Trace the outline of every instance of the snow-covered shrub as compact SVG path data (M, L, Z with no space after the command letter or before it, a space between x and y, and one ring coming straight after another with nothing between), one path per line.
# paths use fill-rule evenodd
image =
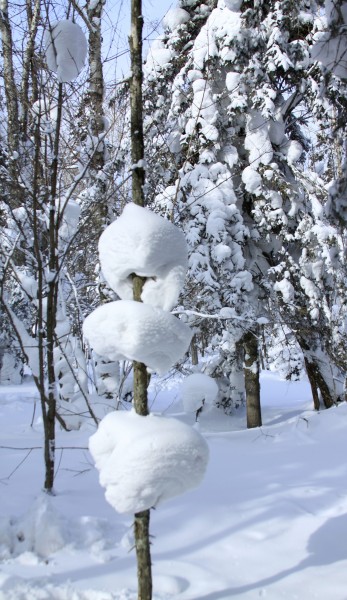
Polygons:
M185 412L195 412L201 409L207 410L212 406L218 395L218 386L215 380L211 377L202 373L193 373L185 378L182 383L182 399Z
M207 465L209 452L207 444L202 436L193 428L175 419L151 415L144 417L133 412L117 411L106 416L100 424L98 430L90 439L89 448L100 473L100 484L106 488L105 496L109 503L120 513L135 513L158 506L163 501L180 494L196 486L201 482Z

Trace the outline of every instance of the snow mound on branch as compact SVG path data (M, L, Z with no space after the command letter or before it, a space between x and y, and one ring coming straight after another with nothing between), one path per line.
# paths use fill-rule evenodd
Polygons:
M181 8L176 8L168 11L163 19L163 26L171 31L173 31L179 26L186 23L190 20L190 16L188 12Z
M100 484L106 488L105 496L108 502L120 513L135 513L149 509L172 497L179 495L200 484L206 469L209 453L206 441L195 429L175 419L158 416L140 416L133 411L129 412L120 411L109 414L101 422L97 431L89 440L89 448L100 474Z
M85 336L94 350L98 354L111 360L133 360L141 362L160 375L165 373L169 369L182 357L189 347L192 335L191 329L185 324L173 315L158 308L135 301L116 301L101 306L92 312L84 321L83 330Z
M218 394L218 386L215 380L206 374L200 373L195 373L185 378L182 383L182 394L183 404L185 412L195 412L204 406L204 410L212 406Z
M130 203L125 208L121 216L108 227L102 234L99 241L99 253L102 271L110 287L124 300L130 300L133 296L132 274L150 278L145 282L141 298L144 303L159 307L165 310L171 310L176 303L184 282L187 266L187 247L184 235L176 226L166 219L140 206Z
M73 81L83 69L87 53L87 40L81 28L75 23L69 20L62 20L51 25L49 30L46 30L44 36L44 43L48 68L57 74L58 79L60 83L69 82Z
M153 41L151 45L143 68L144 70L144 74L148 76L150 75L152 71L156 72L161 70L167 65L168 65L174 56L174 51L166 46L160 37Z

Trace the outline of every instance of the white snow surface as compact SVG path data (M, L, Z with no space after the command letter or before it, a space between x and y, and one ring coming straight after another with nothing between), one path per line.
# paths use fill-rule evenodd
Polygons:
M99 240L99 253L102 271L110 287L124 300L129 300L133 298L132 273L148 278L144 285L141 298L144 303L159 307L165 310L171 310L176 303L180 292L183 286L187 268L187 247L184 235L176 226L166 219L145 208L129 203L119 218L106 228Z
M189 21L190 17L189 13L185 10L181 8L173 8L167 12L163 19L162 24L163 22L163 27L168 29L173 32L177 27Z
M159 374L163 374L167 371L182 357L189 347L193 331L184 323L170 313L140 302L121 300L103 305L94 310L85 320L83 326L83 332L90 345L96 353L111 360L134 360L144 363L149 368Z
M151 512L154 600L280 600L346 600L347 570L347 463L347 403L315 413L307 381L289 382L268 371L261 378L263 428L246 430L244 413L241 408L228 418L214 408L200 417L199 429L208 439L210 458L204 479L199 487L167 501ZM40 401L33 384L27 382L20 386L0 386L0 413L3 425L0 432L1 457L0 466L0 551L1 555L0 600L137 600L136 563L132 534L132 516L118 514L107 502L87 450L87 439L95 430L91 424L77 431L57 431L58 463L54 497L43 495L42 424L38 409L31 427L34 404ZM180 398L180 375L166 379L152 378L150 392L151 409L193 424L195 416L183 414Z
M100 474L100 484L106 488L105 496L108 502L120 513L135 513L155 507L168 499L181 494L201 483L208 463L208 446L202 435L190 426L176 419L153 415L141 416L132 411L116 411L106 416L101 422L97 431L90 439L89 448Z
M216 399L218 392L218 386L215 380L211 377L203 373L193 373L185 378L182 383L182 399L185 412L195 412L203 407L204 412L210 408Z
M52 24L45 32L44 37L44 42L47 64L49 69L57 74L58 81L62 83L73 81L83 69L86 59L88 46L86 38L82 30L79 25L69 20L62 20Z

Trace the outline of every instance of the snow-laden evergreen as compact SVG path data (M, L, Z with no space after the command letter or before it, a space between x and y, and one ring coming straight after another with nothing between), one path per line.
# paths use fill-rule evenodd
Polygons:
M199 5L182 2L181 7L190 13L190 21L179 22L160 38L161 50L172 54L172 58L155 69L151 61L147 63L146 80L148 88L147 125L153 136L155 156L166 153L167 157L157 170L148 146L148 161L156 174L152 184L155 205L172 216L185 232L189 246L189 282L182 300L184 306L216 317L222 309L229 308L229 318L226 322L215 320L214 330L218 337L209 339L227 352L227 360L222 357L222 370L231 379L231 372L237 363L235 345L245 330L257 330L259 319L265 317L274 324L284 322L292 327L307 361L313 364L326 390L324 401L328 404L342 396L342 380L338 358L331 350L335 305L331 291L340 287L339 281L343 281L342 258L343 241L335 224L329 223L324 212L327 195L314 172L307 169L311 141L308 136L310 120L301 116L305 110L311 110L317 96L317 77L310 56L310 47L313 38L315 7L308 7L307 3L259 3L256 7L220 1L205 6L203 13ZM200 331L206 327L206 321L199 321Z

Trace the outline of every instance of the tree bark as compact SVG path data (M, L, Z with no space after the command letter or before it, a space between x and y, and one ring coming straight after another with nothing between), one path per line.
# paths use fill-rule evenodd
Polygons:
M316 371L312 362L311 363L305 355L304 359L306 372L308 377L311 389L313 400L315 410L319 410L320 408L320 402L318 389L316 379Z
M3 0L2 4L2 8L0 12L0 29L2 44L4 67L3 73L5 86L5 90L7 110L7 129L9 149L11 153L18 151L19 129L18 93L15 81L14 70L14 57L12 31L9 19L8 8L8 0Z
M319 391L325 408L329 408L336 404L334 396L322 372L319 361L315 360L314 351L310 348L309 341L298 334L297 338L304 355L305 366L311 387L315 409L318 410L320 406L318 391ZM314 340L311 340L311 344L313 348L315 347Z
M144 163L144 147L142 101L142 33L143 21L141 0L131 0L131 33L129 38L131 58L131 68L132 74L130 88L131 125L132 188L132 197L135 204L143 207L145 204L144 191L143 187L145 178ZM137 561L138 589L138 600L152 600L152 578L149 531L150 511L146 510L135 514L134 526L135 542ZM136 361L133 363L134 379L134 406L136 413L144 416L148 416L148 398L147 394L148 380L147 368L144 364ZM135 274L133 278L133 296L135 301L141 301L142 290L145 279Z
M260 397L260 382L259 378L260 374L259 364L258 343L257 333L253 330L247 332L243 339L245 355L244 362L245 383L246 395L247 424L247 428L261 427L262 423Z

